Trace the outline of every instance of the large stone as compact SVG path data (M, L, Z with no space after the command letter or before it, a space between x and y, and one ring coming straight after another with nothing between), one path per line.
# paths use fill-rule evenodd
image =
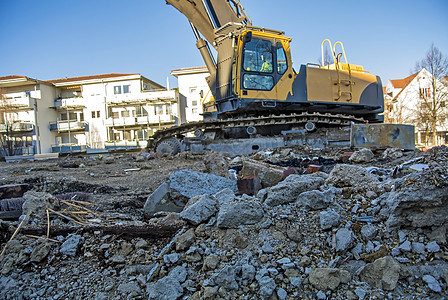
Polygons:
M249 197L244 197L240 198L237 198L233 200L225 202L218 212L217 219L217 226L221 228L236 228L241 225L249 225L258 223L262 219L264 215L264 211L260 204L260 203Z
M237 282L236 281L236 269L231 266L226 266L217 273L216 274L216 278L215 276L214 281L219 287L223 287L227 290L237 290L239 286Z
M275 186L268 188L264 197L264 203L269 206L274 206L288 203L296 201L299 195L304 192L318 189L320 185L322 185L325 179L309 175L298 175L294 174L287 177L286 179Z
M264 299L270 299L270 298L274 292L277 286L273 278L267 276L263 276L258 280L259 286L260 284L260 289L259 289L261 297Z
M296 202L298 205L307 209L318 210L326 208L333 203L335 197L335 193L333 189L330 189L323 192L318 190L307 191L300 194L297 199Z
M361 281L369 283L371 287L386 290L394 290L396 287L399 279L400 273L401 268L399 263L389 256L385 256L387 257L380 258L376 260L372 263L367 264L361 271L359 274Z
M175 239L176 251L183 251L187 249L191 246L195 239L196 238L194 229L192 228L179 236Z
M355 237L353 232L351 230L344 228L340 228L336 233L336 251L341 252L343 252L347 250L351 247L352 247L355 241Z
M360 166L343 164L339 164L334 167L326 181L327 184L331 184L337 187L343 187L368 188L376 188L379 184L379 180L373 175L369 173L367 169Z
M218 211L218 202L216 198L212 196L205 195L201 197L193 204L186 207L179 215L182 219L194 225L197 225L208 220L212 216Z
M422 277L423 281L425 281L428 285L428 286L432 291L440 293L442 290L442 289L439 283L433 276L429 275L426 275Z
M420 227L442 226L448 222L448 188L438 188L434 186L428 187L416 190L409 189L396 193L390 193L389 196L381 199L382 208L379 214L387 219L386 223L388 230L405 227L422 228Z
M222 190L228 188L237 193L237 187L236 180L233 180L211 174L203 173L185 169L174 173L170 177L170 188L176 191L182 195L187 197L192 198L199 195L211 195L217 193Z
M369 162L374 158L374 154L373 153L370 149L366 148L364 148L354 152L350 157L349 160L352 163L364 163Z
M71 256L75 256L78 250L80 244L82 240L82 238L80 235L72 234L74 235L69 235L68 239L61 245L60 252L64 255Z
M311 270L309 274L309 280L311 284L320 290L334 290L342 283L348 283L351 279L350 273L344 270L333 268L316 268Z
M183 292L183 289L180 282L169 276L167 276L154 283L151 283L147 288L147 292L150 294L148 299L153 300L170 300L177 299L181 297Z
M323 230L326 230L338 225L340 220L340 216L338 212L332 209L328 209L328 210L320 212L319 216L320 218L320 225Z
M31 262L36 262L38 263L44 260L48 255L50 251L51 247L49 242L45 240L43 240L35 247L31 254L30 259Z
M161 211L168 212L181 212L185 204L182 202L175 199L172 199L171 194L171 190L169 182L164 182L148 197L145 203L144 208L144 212L150 216L152 216L156 213Z

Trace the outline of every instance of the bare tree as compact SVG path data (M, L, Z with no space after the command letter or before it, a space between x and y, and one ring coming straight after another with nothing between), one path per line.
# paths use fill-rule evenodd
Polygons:
M445 125L448 116L446 107L445 107L448 102L448 92L447 87L443 85L440 81L442 77L448 75L448 59L446 55L442 54L438 48L433 43L426 54L426 57L417 63L415 69L418 71L424 68L432 75L430 79L431 83L429 89L425 88L420 89L420 100L416 111L415 120L426 132L427 136L431 135L431 139L430 143L434 145L437 143L437 127Z

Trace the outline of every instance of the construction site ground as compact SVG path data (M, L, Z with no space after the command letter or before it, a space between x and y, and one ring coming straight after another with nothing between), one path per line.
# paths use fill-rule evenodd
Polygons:
M0 162L0 186L19 185L25 194L7 200L1 195L2 211L22 210L19 220L0 220L0 245L2 251L0 265L0 299L336 299L448 299L448 250L446 242L448 221L448 149L442 145L425 152L394 149L372 151L337 148L322 150L299 147L265 150L246 156L230 156L217 153L181 153L171 158L135 152L94 155L73 155L41 161ZM160 185L187 170L212 182L219 177L236 185L235 174L240 180L245 163L258 166L257 172L251 171L262 183L258 189L253 178L247 178L249 187L257 189L255 195L246 195L226 188L222 191L188 197L173 188L172 195L187 205L180 213L162 212L149 214L144 205L148 198ZM283 171L283 178L276 180L260 173L275 172Z

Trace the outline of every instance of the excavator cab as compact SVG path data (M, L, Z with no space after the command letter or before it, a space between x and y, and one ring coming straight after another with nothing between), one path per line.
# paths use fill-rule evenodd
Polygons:
M279 34L263 32L264 31L244 31L238 43L237 68L235 94L244 99L279 100L285 100L287 96L292 90L293 79L295 76L292 65L289 43L291 39Z

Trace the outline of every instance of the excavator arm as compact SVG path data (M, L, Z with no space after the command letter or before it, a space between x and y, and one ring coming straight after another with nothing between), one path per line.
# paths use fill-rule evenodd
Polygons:
M194 28L196 28L208 42L216 48L215 41L218 36L215 33L215 29L217 29L228 23L240 23L246 25L251 25L251 21L244 11L244 9L239 0L166 0L166 3L172 5L184 15L185 15Z

